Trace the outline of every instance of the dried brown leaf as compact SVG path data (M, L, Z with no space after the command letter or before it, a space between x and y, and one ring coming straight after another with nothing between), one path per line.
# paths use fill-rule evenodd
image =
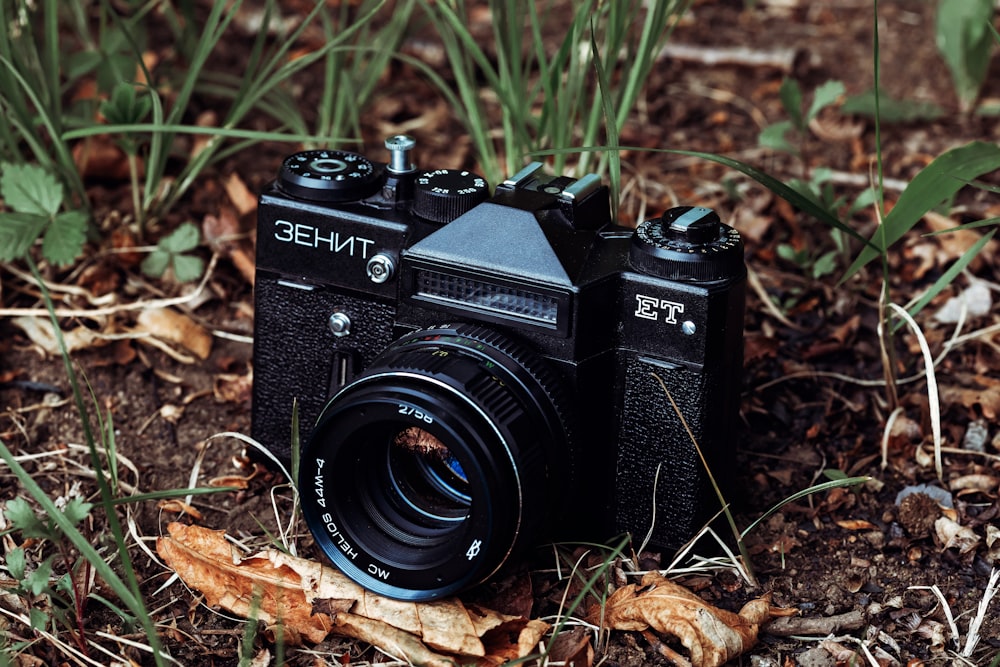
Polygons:
M238 404L249 402L252 394L253 380L253 372L251 367L245 374L225 373L215 375L213 379L213 395L217 401L224 403L234 403Z
M253 284L255 277L255 263L252 255L252 251L245 242L240 241L242 230L236 213L230 206L225 206L220 209L218 217L210 214L203 217L202 227L203 235L213 250L227 257L250 284Z
M189 504L177 499L169 499L159 501L158 508L164 511L183 515L186 514L199 521L203 519L201 512Z
M552 644L549 654L550 663L557 664L573 665L577 667L592 667L594 654L589 633L586 628L578 627L557 634Z
M588 621L612 629L634 631L644 631L650 628L659 633L676 637L688 651L693 667L717 667L743 653L756 643L759 625L772 617L769 600L765 598L753 600L745 605L738 614L713 607L690 591L653 571L644 576L640 585L631 584L618 589L610 596L603 609L598 607L590 609Z
M1000 384L991 384L981 388L969 388L946 386L941 388L941 400L944 404L956 402L961 404L970 409L978 409L987 420L995 420L1000 413ZM977 376L978 381L982 376Z
M241 217L256 210L257 206L257 197L247 186L243 180L238 174L234 172L229 175L224 184L226 192L231 202L236 208Z
M60 355L60 345L54 329L48 317L19 316L11 319L12 323L23 331L33 343L50 355ZM79 326L73 329L61 333L68 352L72 352L102 346L108 343L107 338L102 338L98 332L83 326Z
M176 522L168 525L169 536L157 539L157 552L164 560L185 582L201 591L210 607L221 607L245 617L255 613L259 619L271 626L281 620L286 632L285 640L291 643L300 635L312 642L322 641L332 628L332 618L322 614L312 615L312 605L307 601L300 577L291 568L274 566L266 559L244 559L239 551L225 540L223 531L215 531L197 526L187 526Z
M419 641L415 635L408 633L380 620L349 613L337 613L335 631L341 635L355 638L377 646L383 651L396 658L402 659L412 664L428 667L454 667L455 661L447 656L435 653Z
M374 643L387 652L420 665L454 664L454 656L460 656L463 664L495 665L530 654L549 627L545 622L504 615L491 610L464 605L455 597L421 604L393 600L370 593L333 568L271 549L244 558L225 541L224 532L174 523L168 526L169 536L158 539L157 551L188 585L203 592L207 602L245 616L254 608L266 623L281 619L287 635L299 635L311 642L321 641L331 629L335 632Z
M935 522L934 527L937 537L944 549L954 548L961 554L968 553L976 548L981 539L971 528L962 525L949 517L943 516Z
M877 527L869 521L857 519L852 519L850 520L840 520L836 521L836 525L846 530L856 531L859 530L873 530Z
M958 477L949 483L949 487L951 491L964 491L988 493L993 492L997 489L1000 482L996 476L983 473L973 473Z
M207 358L211 352L212 342L211 334L185 314L169 308L151 308L141 311L137 319L137 328L148 333L161 340L181 346L202 359Z

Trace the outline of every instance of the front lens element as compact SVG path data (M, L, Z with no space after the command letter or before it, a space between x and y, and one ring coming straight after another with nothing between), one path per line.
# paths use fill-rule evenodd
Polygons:
M387 486L417 515L429 521L444 523L460 522L468 518L471 500L466 477L459 461L451 451L432 434L418 427L406 427L394 437L387 456Z

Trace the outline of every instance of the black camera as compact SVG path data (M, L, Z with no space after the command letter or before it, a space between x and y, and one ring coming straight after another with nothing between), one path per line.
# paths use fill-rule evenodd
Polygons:
M536 162L498 185L491 197L485 179L463 170L420 170L411 165L412 138L398 135L387 140L388 164L345 151L316 150L297 153L284 160L277 180L262 193L258 208L253 436L279 458L289 460L293 400L298 402L302 448L298 483L305 517L320 547L345 574L372 591L398 599L431 600L483 582L525 548L545 541L606 539L625 532L664 550L680 548L720 508L704 466L723 481L732 465L740 394L746 273L741 237L708 208L678 207L631 230L611 221L608 188L593 174L578 179L547 176Z

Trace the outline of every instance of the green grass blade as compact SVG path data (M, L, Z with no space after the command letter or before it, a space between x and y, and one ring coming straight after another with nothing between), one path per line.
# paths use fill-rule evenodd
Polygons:
M993 237L998 230L994 229L984 235L972 246L950 267L946 270L922 296L906 310L912 316L916 315L921 310L946 287L950 285L977 255L980 251ZM896 330L902 326L903 322L897 322L893 329Z
M902 193L891 211L886 215L871 241L860 253L841 279L841 283L849 278L874 258L884 253L887 248L915 226L928 211L950 198L969 181L989 172L1000 169L1000 148L997 144L977 141L951 150L939 156L917 174Z
M291 134L274 131L263 131L226 127L207 127L179 124L136 123L138 124L107 125L89 126L67 131L61 136L65 140L69 140L109 133L135 133L168 134L180 133L184 134L216 136L233 139L242 139L262 141L301 142L311 140L320 140L332 142L355 142L357 139L341 137L318 137L307 134Z
M111 504L118 506L136 504L141 502L166 500L195 495L209 495L224 492L233 492L241 490L237 487L196 487L194 488L182 488L161 490L114 498Z
M744 162L725 156L708 153L675 149L662 149L633 146L587 146L575 148L542 150L532 154L540 156L563 152L595 151L600 152L627 150L636 151L660 152L702 159L722 165L747 175L800 210L833 228L837 229L869 246L873 243L842 222L832 213L813 199L804 195L776 178Z
M52 141L48 150L37 140L33 142L35 156L42 165L53 165L58 168L60 175L76 197L80 206L86 207L88 202L84 185L65 140L61 140L60 120L53 117L48 111L30 83L22 75L10 60L0 56L0 63L8 70L20 89L31 102L37 115L37 120L45 129ZM24 137L30 136L31 132L30 128L25 128ZM49 157L50 151L54 153L56 158L54 163Z
M924 236L936 236L951 233L956 231L976 229L982 227L996 225L1000 224L1000 217L994 217L960 225L947 229L940 230L928 233Z
M740 535L741 539L745 537L764 521L786 505L815 493L821 492L835 488L855 486L868 482L872 477L862 476L860 477L848 477L818 484L802 490L786 498L772 507L754 521L743 530Z
M602 63L600 57L594 57L594 66L599 85L600 99L604 114L606 129L607 140L610 145L619 145L618 128L611 97L611 87ZM621 189L621 163L619 151L612 151L606 154L609 158L610 201L612 222L617 220L618 202ZM591 47L596 54L600 53L593 35L592 27L591 38Z

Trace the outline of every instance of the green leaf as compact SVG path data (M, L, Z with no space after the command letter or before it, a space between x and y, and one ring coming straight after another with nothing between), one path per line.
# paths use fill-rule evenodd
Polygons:
M895 123L935 120L944 115L944 109L938 105L927 101L910 100L890 98L884 92L879 95L879 114L881 122ZM840 109L841 113L862 115L871 118L875 118L875 97L873 89L863 93L848 97Z
M32 607L29 612L29 622L32 629L37 630L46 630L50 620L50 617L45 612L38 608Z
M776 254L782 259L799 266L803 265L807 261L808 256L805 250L795 250L790 244L782 243L776 247Z
M196 280L201 276L204 266L204 262L200 257L189 255L174 255L172 263L174 274L177 280L181 282L190 282Z
M89 514L94 504L86 502L79 498L71 498L67 504L63 512L66 517L74 525L81 523Z
M9 163L5 163L0 166L0 198L3 198L8 208L18 212L50 217L57 213L62 203L64 195L62 187L54 176L40 166L29 164L20 165Z
M760 524L784 506L812 494L829 490L834 488L849 487L867 483L873 478L866 476L861 477L847 477L817 484L797 492L787 497L769 509L741 532L740 537L743 538L751 532Z
M102 60L103 56L99 51L91 49L87 49L74 52L72 58L66 58L66 61L63 65L66 69L67 78L72 81L82 77L96 68Z
M969 181L1000 168L1000 148L996 144L983 142L972 142L942 154L918 173L901 194L894 207L885 217L880 228L875 231L869 245L863 249L841 279L841 283L854 275L860 268L882 253L914 226L931 209L951 197Z
M802 132L805 128L805 122L802 116L802 106L803 104L801 88L796 80L791 78L785 77L779 90L779 94L782 105L787 115L789 116L791 125Z
M791 120L784 120L764 128L759 135L759 143L762 147L792 153L796 153L797 149L787 138L788 133L794 128Z
M814 91L814 98L806 116L806 124L813 119L825 108L836 102L839 97L843 95L846 91L843 83L836 80L829 80Z
M35 570L29 573L24 577L23 582L26 589L36 596L41 595L49 586L52 570L51 559L45 559L39 564Z
M6 563L7 569L12 578L17 581L23 580L26 569L26 559L24 549L20 547L16 547L6 553Z
M114 88L109 99L102 103L100 108L101 112L110 124L127 124L140 123L150 111L152 102L147 95L138 96L134 85L125 81L119 81Z
M936 22L936 44L950 70L955 90L965 110L972 107L986 78L991 52L994 46L994 37L992 32L993 0L939 0Z
M58 215L46 230L43 241L43 256L48 260L59 265L67 265L72 263L81 252L86 239L86 229L88 218L85 212L78 211L68 211Z
M189 251L197 247L200 240L200 234L198 229L193 223L185 222L170 234L162 239L157 243L158 247L170 253L181 253Z
M812 271L813 278L820 278L832 274L836 268L837 262L837 251L831 250L818 257L813 264Z
M29 213L6 212L0 214L0 261L6 262L21 258L27 253L44 228L48 221L48 217Z
M34 538L47 539L49 535L48 527L40 520L26 500L22 498L15 498L8 501L4 510L4 514L8 521L27 538Z
M157 278L162 277L171 260L171 253L158 249L150 253L142 262L140 267L143 273L150 277Z

